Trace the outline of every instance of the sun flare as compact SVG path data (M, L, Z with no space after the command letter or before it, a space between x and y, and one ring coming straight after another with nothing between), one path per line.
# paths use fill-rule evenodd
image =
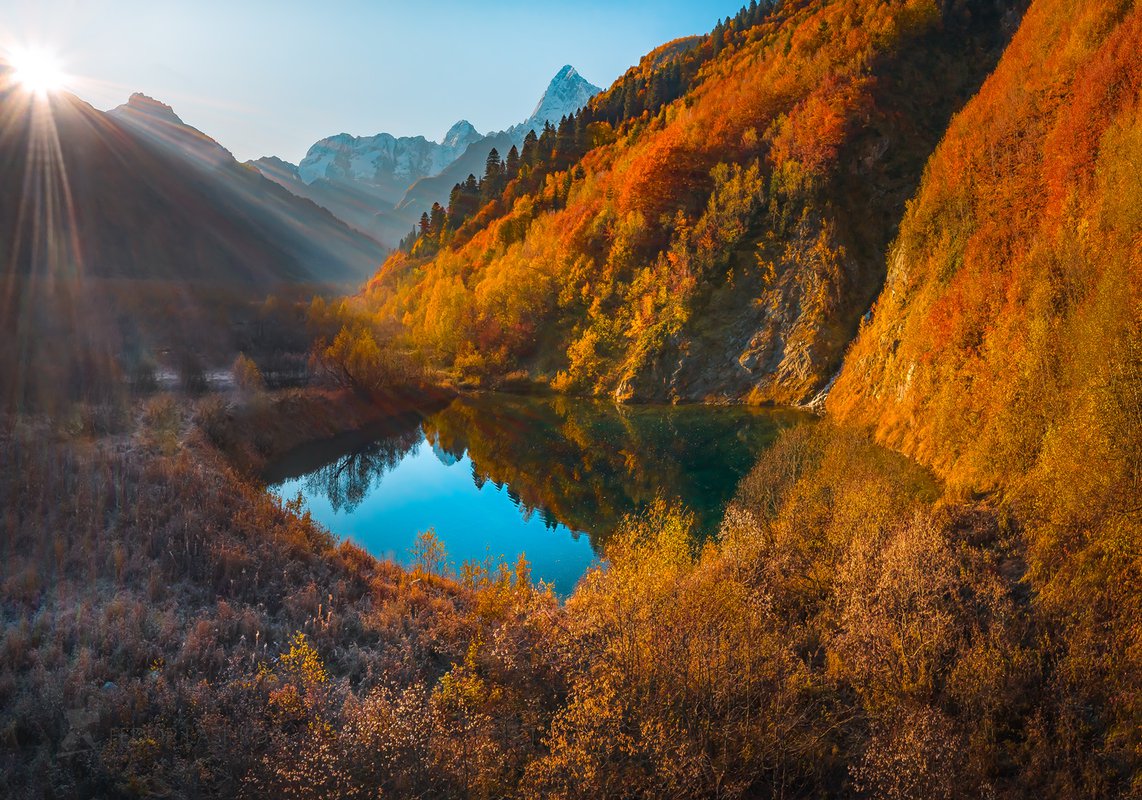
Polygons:
M52 52L41 48L28 48L10 52L10 60L13 68L15 81L31 93L42 96L63 88L66 80L66 76L58 59Z

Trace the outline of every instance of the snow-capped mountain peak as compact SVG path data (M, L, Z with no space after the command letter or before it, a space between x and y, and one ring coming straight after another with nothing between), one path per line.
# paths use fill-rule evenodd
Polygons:
M308 185L319 179L357 181L379 185L391 182L394 178L405 182L405 187L421 178L437 174L460 155L471 143L483 138L467 120L461 120L451 127L441 143L432 142L420 136L398 138L386 133L363 137L343 133L323 139L313 145L298 166L299 177Z
M426 140L423 136L397 138L389 134L360 137L342 133L315 142L296 168L283 161L263 158L249 163L263 174L293 192L312 199L352 225L394 245L435 201L445 203L452 186L469 174L482 175L489 150L495 146L504 156L513 144L521 146L529 129L540 133L547 121L557 125L562 118L583 108L600 89L584 79L570 64L556 72L529 118L505 131L484 135L463 118L452 126L439 143Z
M471 123L466 120L460 120L449 129L443 138L441 143L443 147L453 150L458 150L457 156L471 143L479 140L482 136Z
M539 131L547 120L556 125L563 116L574 113L587 104L590 99L602 90L586 80L571 65L564 65L552 79L529 119L523 123L523 130L533 128Z

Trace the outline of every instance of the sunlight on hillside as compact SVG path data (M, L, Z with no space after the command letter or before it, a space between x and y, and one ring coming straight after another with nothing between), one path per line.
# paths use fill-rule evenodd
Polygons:
M444 800L1023 800L1138 800L1142 792L1142 1L1125 0L750 0L719 18L713 0L580 4L418 4L395 44L387 27L405 4L232 3L224 21L194 0L101 4L40 0L9 9L0 44L0 284L0 796L7 798L440 798ZM488 135L462 120L439 143L417 134L414 111L381 99L388 84L408 82L419 110L445 108L467 77L484 81L451 119L519 98L514 78L548 74L547 56L562 67L527 121ZM292 114L312 144L303 159L233 157ZM577 74L603 39L571 32L592 29L638 48L601 91ZM100 111L72 72L97 62L118 79L140 80ZM230 102L241 142L186 91L190 74L217 108ZM71 50L10 47L39 27ZM492 51L519 74L488 67ZM419 51L394 66L396 44Z

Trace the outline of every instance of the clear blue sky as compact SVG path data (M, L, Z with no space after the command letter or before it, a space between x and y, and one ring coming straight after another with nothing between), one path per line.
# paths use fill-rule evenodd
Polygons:
M0 49L18 45L48 46L57 52L79 95L102 110L124 102L132 91L141 91L171 104L184 120L214 137L241 159L273 154L296 162L315 140L334 133L416 135L438 140L453 122L465 117L484 133L524 120L556 71L567 62L593 83L605 88L644 53L669 39L710 30L719 18L736 14L742 0L539 0L478 3L459 0L328 0L306 3L279 0L0 0Z

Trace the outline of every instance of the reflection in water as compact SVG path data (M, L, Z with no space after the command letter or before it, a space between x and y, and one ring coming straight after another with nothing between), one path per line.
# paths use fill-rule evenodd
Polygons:
M532 398L484 395L459 399L443 410L426 418L423 427L428 442L459 459L468 454L477 486L485 480L508 487L509 496L526 513L538 512L553 526L559 523L589 534L597 546L612 531L624 515L644 509L658 494L681 502L697 514L699 531L708 534L715 531L724 509L739 482L780 429L806 420L806 415L791 411L737 407L683 406L620 406L609 402L560 397Z
M382 479L385 473L397 467L403 459L420 445L423 439L418 426L406 431L373 441L341 456L307 475L304 479L306 494L324 494L335 512L352 513L376 483Z
M423 442L420 413L410 412L385 418L375 425L325 441L305 445L269 466L264 477L271 486L298 478L305 496L322 496L327 499L333 511L351 514L389 470L394 469Z
M525 551L538 578L556 581L558 591L567 592L624 515L641 510L659 495L682 502L695 513L700 535L712 534L738 482L782 428L805 421L808 416L796 412L730 407L617 406L608 402L566 398L481 395L458 398L442 410L388 418L383 425L302 449L276 464L266 477L284 497L302 491L317 519L340 535L351 536L375 554L407 562L407 550L416 532L433 526L455 560L492 554L511 560ZM586 532L592 547L587 549L574 532Z

